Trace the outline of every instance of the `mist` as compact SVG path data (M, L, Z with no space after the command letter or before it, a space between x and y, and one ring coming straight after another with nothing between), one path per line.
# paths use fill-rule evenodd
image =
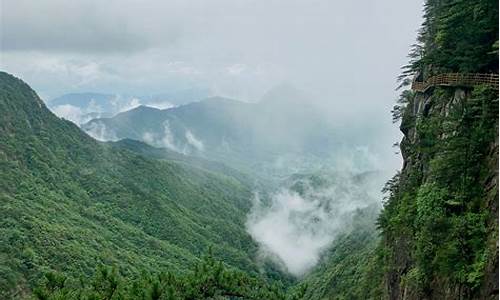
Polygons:
M268 196L264 201L257 192L253 199L253 207L246 224L248 232L260 246L260 258L271 260L287 272L297 277L301 277L313 268L320 260L322 255L340 234L348 233L352 226L354 215L361 210L376 207L380 208L380 191L382 184L380 177L384 175L379 172L358 174L336 173L326 173L320 176L316 175L296 177L289 181L286 187L282 188ZM364 177L361 181L359 176Z

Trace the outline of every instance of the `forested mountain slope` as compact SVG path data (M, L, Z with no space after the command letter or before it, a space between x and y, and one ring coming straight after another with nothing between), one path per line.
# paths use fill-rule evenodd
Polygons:
M394 111L395 120L401 119L401 130L404 136L400 146L404 161L403 169L387 185L389 196L379 220L383 238L380 252L385 270L385 281L387 297L391 299L498 299L498 88L490 85L456 85L447 87L433 87L422 93L409 90L404 91ZM402 77L404 86L413 78L424 81L432 75L454 72L463 73L498 73L498 2L490 0L462 1L452 0L441 1L427 0L425 6L425 21L420 31L419 38L410 55L412 59Z
M0 298L25 297L43 272L53 270L78 277L92 274L98 264L114 265L124 274L135 274L142 270L166 270L177 272L190 268L211 245L214 256L231 265L250 272L256 272L257 268L252 259L257 248L244 228L245 215L249 208L250 189L247 184L229 175L208 171L204 167L166 161L152 160L115 145L98 142L88 136L72 123L58 118L49 111L31 88L19 79L2 72L0 76L0 199Z

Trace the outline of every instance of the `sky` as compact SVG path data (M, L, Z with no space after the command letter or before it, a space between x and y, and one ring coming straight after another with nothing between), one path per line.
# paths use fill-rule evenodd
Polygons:
M399 68L405 63L409 45L413 43L421 20L421 1L376 0L354 1L315 0L311 1L282 1L220 0L208 1L186 0L179 1L99 0L76 1L56 0L1 0L1 68L25 79L43 96L51 98L72 91L139 93L163 92L168 89L201 86L211 88L214 93L254 101L274 85L285 82L313 92L327 90L345 98L362 99L366 101L391 101Z
M415 40L421 21L422 1L380 0L349 1L321 0L300 1L296 0L184 0L180 1L98 0L75 1L59 0L1 0L0 69L26 80L45 101L70 92L99 92L123 94L146 95L193 88L209 89L212 94L247 101L257 101L272 88L284 84L292 85L319 100L333 118L356 118L356 122L366 122L367 126L380 127L390 139L396 141L399 133L390 121L390 110L398 94L396 79L406 61L409 48Z

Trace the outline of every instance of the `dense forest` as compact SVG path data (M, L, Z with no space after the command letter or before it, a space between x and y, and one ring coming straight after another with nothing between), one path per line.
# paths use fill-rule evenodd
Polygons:
M409 86L414 79L423 80L442 73L498 73L498 2L491 0L426 0L424 8L424 21L400 78L401 95L392 113L404 136L400 144L404 167L385 185L382 211L375 207L357 211L350 229L338 236L313 270L300 278L294 278L272 263L257 262L258 246L245 229L245 220L250 210L255 178L222 164L158 149L137 141L99 142L90 137L74 124L54 116L27 83L0 71L0 299L498 299L498 86L484 85L435 86L423 92L412 91Z
M403 170L387 183L388 198L378 220L383 240L378 250L385 267L385 280L387 296L392 299L441 299L498 298L498 86L477 85L467 86L435 87L421 94L406 89L402 94L394 111L394 120L401 120L401 130L405 136L400 145L404 163ZM468 73L498 73L498 1L436 1L430 0L425 3L424 22L418 37L418 43L414 45L410 54L411 60L401 77L403 87L408 85L413 77L423 81L433 75L451 72Z

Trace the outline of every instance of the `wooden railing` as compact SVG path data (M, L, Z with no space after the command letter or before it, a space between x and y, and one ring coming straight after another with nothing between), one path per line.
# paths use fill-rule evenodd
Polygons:
M446 73L444 74L440 74L429 78L423 82L419 81L413 81L411 88L415 91L420 92L424 92L428 89L434 86L472 86L484 84L489 85L498 90L499 88L499 74L492 73L488 74L472 73Z

